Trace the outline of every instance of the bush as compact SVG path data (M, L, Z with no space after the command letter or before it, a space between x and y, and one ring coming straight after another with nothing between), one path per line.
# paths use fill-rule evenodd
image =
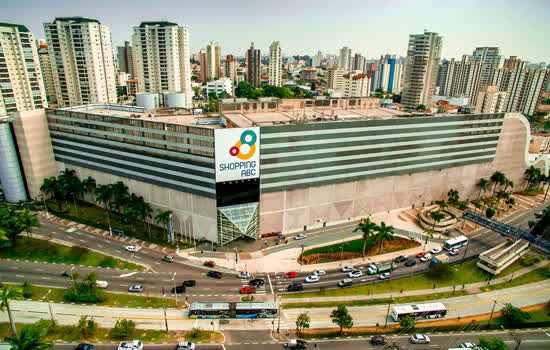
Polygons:
M70 249L70 254L76 256L80 256L88 253L89 251L88 249L83 247L77 246L72 246Z
M205 333L207 332L201 330L200 328L193 328L185 334L185 339L189 341L200 339L205 337Z
M22 290L24 298L29 298L32 296L33 292L33 288L32 284L28 281L25 281L22 286Z
M48 335L55 333L58 329L58 322L54 320L44 319L40 319L40 320L34 323L33 325L42 330Z
M495 209L493 208L487 208L486 212L486 216L490 218L494 216L496 213Z
M411 316L405 316L401 318L400 317L399 323L401 327L406 328L413 329L416 323L415 319L410 317Z
M436 264L428 270L427 275L430 279L439 280L448 280L453 276L454 272L452 268L448 263L443 263L441 262Z
M513 306L511 303L506 303L502 311L503 318L504 318L507 323L513 324L517 324L522 323L527 320L531 318L531 316L529 313L525 312L518 308Z
M543 260L544 259L540 256L536 255L525 255L520 262L521 265L525 267L531 266Z
M95 303L99 303L103 302L106 298L104 290L100 289L87 285L84 283L77 283L76 288L76 294L73 286L69 286L65 294L65 298L70 301L76 302Z
M88 319L86 315L82 315L79 320L77 327L81 334L82 334L83 338L89 338L87 337L96 333L98 326L96 322L92 319Z
M116 338L127 338L131 337L134 331L136 326L134 321L125 319L121 319L116 321L115 325L111 330L111 335Z

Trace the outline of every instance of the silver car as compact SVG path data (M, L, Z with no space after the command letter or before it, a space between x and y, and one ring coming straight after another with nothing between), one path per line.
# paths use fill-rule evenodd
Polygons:
M142 292L143 290L143 286L141 285L133 285L128 288L129 293L130 292Z

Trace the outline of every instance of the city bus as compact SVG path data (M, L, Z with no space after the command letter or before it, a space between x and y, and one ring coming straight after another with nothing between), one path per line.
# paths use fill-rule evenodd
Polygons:
M420 304L411 305L393 306L392 309L391 315L395 322L399 322L400 318L404 316L408 316L415 319L420 318L426 318L430 319L435 318L440 318L446 316L447 311L444 305L439 302L434 303Z
M444 249L445 249L449 251L455 248L458 248L463 246L467 244L468 240L469 239L465 236L460 236L445 241L444 244Z
M189 317L192 318L273 318L278 316L278 308L277 303L273 302L192 302L189 308Z

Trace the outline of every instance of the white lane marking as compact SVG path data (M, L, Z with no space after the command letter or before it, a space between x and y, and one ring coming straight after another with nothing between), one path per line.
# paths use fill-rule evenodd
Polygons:
M83 242L87 242L85 240L81 239L79 239L79 241Z
M49 280L52 278L46 277L40 277L45 280Z
M72 240L74 238L71 236L65 236L68 238Z
M158 262L156 262L154 263L160 265L160 263Z
M24 275L16 275L16 277L24 277Z
M97 245L98 247L103 248L103 246L98 244Z
M74 228L67 229L66 232L70 232L71 233L77 230L75 229L77 228L72 227Z
M132 272L130 273L122 274L119 276L120 278L127 277L137 274L139 272Z
M16 269L20 269L17 267L12 266L9 268Z
M120 284L120 286L124 286L127 287L130 285L124 284Z
M267 275L271 291L271 294L274 294L273 289L273 288L269 274Z

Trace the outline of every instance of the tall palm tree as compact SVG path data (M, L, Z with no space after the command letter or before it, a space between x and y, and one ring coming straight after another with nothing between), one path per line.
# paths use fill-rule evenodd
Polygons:
M506 179L505 184L504 192L505 191L507 191L507 189L509 186L512 190L513 192L513 189L515 185L515 184L512 180Z
M482 205L478 202L480 201L474 201L472 202L476 210L475 211L477 211L477 209L483 208L482 207Z
M96 180L90 176L89 175L86 179L82 180L82 187L84 191L84 193L88 193L92 195L92 197L97 186L96 185Z
M13 350L37 350L48 349L53 346L53 342L45 340L47 333L47 329L44 328L37 325L31 324L33 325L28 325L23 328L20 335L18 337L15 333L13 336L6 337L5 339L8 343L12 345L10 349Z
M154 219L157 224L161 224L165 228L166 236L167 241L168 239L168 232L167 225L169 221L170 216L173 212L169 210L165 211L163 210L159 210L158 209L157 214Z
M28 239L29 237L33 227L38 227L41 225L40 224L36 216L37 215L31 214L29 209L24 208L18 215L17 220L18 224L22 231L26 231Z
M435 227L437 223L438 223L445 218L445 214L439 211L431 211L429 214L431 219L434 221L432 231L435 232Z
M40 190L43 196L44 204L46 211L48 211L48 209L46 204L46 200L50 197L55 195L57 188L57 179L53 176L49 178L45 178L42 185L40 186Z
M448 201L451 203L456 204L459 200L459 194L458 190L452 189L451 188L448 192Z
M502 190L501 190L497 192L497 200L498 198L497 205L497 209L499 208L501 200L503 199L506 200L510 197L508 193L506 191Z
M548 191L550 188L550 175L546 176L545 175L543 180L547 185L547 186L545 194L543 201L543 202L546 201L547 196L548 192Z
M114 184L110 185L112 186L113 196L113 200L111 204L115 207L118 213L121 213L121 209L124 205L126 201L126 197L129 193L128 188L123 182L119 181Z
M486 180L485 178L481 178L479 181L478 185L480 188L478 199L482 198L481 197L482 192L486 192L490 190L491 189L491 185L490 181Z
M448 205L444 200L441 200L434 202L439 205L439 209L440 211L443 210L448 207Z
M78 178L74 169L65 168L60 174L58 178L62 189L66 194L72 198L74 206L75 213L78 217L78 212L76 204L76 198L83 193L83 189L82 182Z
M537 182L540 177L541 173L540 169L532 165L527 169L525 170L524 174L526 174L528 178L528 181L526 190L528 190Z
M107 214L108 224L110 230L111 227L109 211L109 205L112 200L113 196L113 193L112 186L108 185L101 185L101 184L96 187L95 192L95 197L96 201L103 204Z
M142 220L145 227L146 224L149 240L151 240L151 234L149 222L147 220L148 218L152 218L152 215L153 211L150 205L144 201L143 197L141 196L140 196L135 204L136 209L138 214L138 218Z
M374 223L370 221L370 218L365 218L367 219L362 220L354 230L353 232L361 231L363 232L362 236L363 242L362 255L365 256L366 243L367 241L373 234L376 230L378 226Z
M496 189L497 185L502 184L500 185L504 184L504 182L506 178L505 174L499 171L496 171L491 175L490 180L494 183L493 192L493 196L494 196Z
M384 241L388 241L392 239L393 238L394 228L393 226L386 226L385 222L382 222L376 229L377 233L376 235L376 240L381 243L380 244L379 254L381 254L382 249Z
M19 300L23 299L23 294L21 289L17 288L10 288L5 286L0 289L0 312L4 312L7 310L13 335L16 336L17 332L11 311L9 304L9 300Z

